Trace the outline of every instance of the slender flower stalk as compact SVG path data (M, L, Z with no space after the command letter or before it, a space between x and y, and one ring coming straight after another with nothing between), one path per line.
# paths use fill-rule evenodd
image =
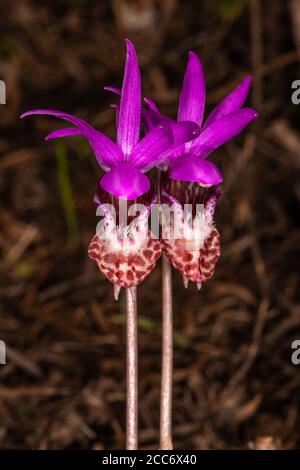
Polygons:
M126 288L126 378L127 382L126 389L126 450L138 450L138 349L137 326L137 287Z
M162 350L161 373L160 411L160 450L173 450L172 435L172 400L173 378L173 310L172 287L172 267L167 257L163 255L162 260ZM157 172L157 185L158 201L161 205L161 189L160 185L161 181L161 171L158 167Z
M160 450L173 450L172 435L172 399L173 377L173 316L172 293L172 267L167 257L163 255L162 262L162 291L163 301L162 316L162 360L161 381L160 416Z

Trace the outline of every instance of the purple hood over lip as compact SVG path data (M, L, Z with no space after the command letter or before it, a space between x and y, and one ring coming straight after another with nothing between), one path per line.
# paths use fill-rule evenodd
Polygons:
M123 164L113 168L103 176L100 182L103 189L110 193L114 194L116 197L131 200L137 199L142 194L148 192L150 185L149 178L138 169L131 165L123 162Z
M176 180L187 181L191 181L200 183L206 186L216 186L223 182L223 178L222 174L216 165L210 161L202 160L195 156L188 156L183 158L172 166L169 171L169 177Z

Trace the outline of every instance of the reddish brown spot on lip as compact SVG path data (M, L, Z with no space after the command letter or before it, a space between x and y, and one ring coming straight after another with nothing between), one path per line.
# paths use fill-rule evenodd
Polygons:
M98 247L98 244L94 242L89 245L89 249L90 251L96 249L97 251Z
M185 272L187 272L193 269L194 268L192 264L186 264L184 268Z
M192 254L188 252L184 252L182 257L183 259L183 261L190 262L193 258Z
M138 278L142 278L140 277L144 276L145 273L141 271L137 270L136 269L135 274Z
M115 254L109 253L104 256L103 261L108 264L114 264L116 262L117 258Z
M99 254L98 251L91 249L93 250L89 250L89 257L92 259L97 259L99 258Z
M130 260L131 263L137 266L141 266L139 267L145 266L145 262L142 257L138 255L134 255Z
M130 270L128 270L127 273L127 277L130 281L131 280L134 278L133 272Z
M148 260L152 258L153 252L149 250L145 250L144 253L144 255Z

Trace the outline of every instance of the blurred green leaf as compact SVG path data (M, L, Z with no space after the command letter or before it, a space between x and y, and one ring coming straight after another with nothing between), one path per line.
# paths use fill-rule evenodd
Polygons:
M151 319L144 316L139 316L138 321L138 325L140 329L147 333L153 333L157 332L159 328L158 327L157 323L155 322Z
M21 276L19 277L27 278L31 277L34 273L35 271L35 267L30 263L24 260L20 260L15 264L14 269L17 275Z
M174 346L177 347L181 348L185 348L188 347L188 341L187 337L182 334L181 332L175 331L173 335Z
M74 241L77 240L78 232L78 226L76 213L74 203L71 180L70 176L69 167L68 157L65 145L60 142L56 144L55 149L57 164L57 177L60 189L60 194L65 216L66 223L70 240Z
M85 161L88 159L90 152L90 148L88 143L83 139L78 139L77 152L78 157L79 161Z
M142 331L146 332L147 333L154 333L159 331L159 328L156 322L155 322L151 319L147 317L138 315L138 328ZM116 323L120 324L125 325L126 321L126 319L125 314L119 314L121 315L116 315L115 320L116 318Z
M221 19L227 21L239 16L245 5L245 0L217 0L216 7L216 12Z
M139 330L145 332L145 333L156 334L162 335L161 326L156 322L151 319L152 318L138 315L138 326ZM174 346L180 348L186 348L189 346L189 342L186 336L182 334L182 333L178 331L174 331L173 336ZM123 325L126 323L125 314L115 315L115 323Z
M15 51L16 47L16 43L12 40L8 38L2 38L4 39L0 39L0 57L6 57L8 56Z
M14 414L17 419L21 419L25 417L28 411L28 404L24 402L20 402L13 410Z

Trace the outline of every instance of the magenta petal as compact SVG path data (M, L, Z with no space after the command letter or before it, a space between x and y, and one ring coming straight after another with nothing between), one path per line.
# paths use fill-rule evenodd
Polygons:
M117 197L130 200L133 200L140 196L149 190L150 184L148 177L139 170L130 164L125 163L115 168L114 168L104 175L100 183L103 189Z
M149 109L142 108L142 122L146 132L148 132L158 125L164 122L173 122L173 120L172 119L161 114L155 103L151 100L147 98L144 98L144 100L147 105Z
M239 134L247 125L255 119L258 115L252 108L246 108L227 115L221 119L215 122L204 130L200 135L193 143L191 149L192 152L203 158L232 138Z
M145 103L148 105L149 109L141 108L141 118L144 127L147 133L154 128L154 127L168 118L164 117L159 111L157 107L153 101L147 98L144 98ZM104 86L104 90L111 92L121 97L121 90L115 87L111 86ZM119 105L110 105L113 107L119 108Z
M155 126L155 124L153 121L153 119L152 112L143 108L141 110L141 117L142 123L146 133L150 132Z
M59 138L76 135L81 135L82 133L82 131L78 128L64 128L57 130L50 133L45 137L45 140L49 140Z
M121 96L121 90L115 87L111 86L105 86L104 89L105 90L113 93L119 96ZM118 104L111 104L110 107L116 110L116 126L118 129L119 115L119 111L120 105Z
M161 156L163 154L173 145L174 139L173 133L170 126L166 123L167 124L161 124L157 126L144 137L135 147L128 161L133 165L143 170L143 171L147 171L158 163L160 162Z
M205 123L205 129L209 126L214 122L235 111L239 110L244 104L249 92L252 81L252 77L248 76L230 93L226 96L212 112L208 117Z
M88 123L80 118L76 116L65 113L61 111L56 110L44 109L34 109L36 110L31 110L24 113L20 116L22 118L33 115L49 115L60 118L69 122L77 126L83 130L89 129L94 130L94 128Z
M109 138L104 134L98 131L94 131L93 133L86 133L86 137L89 141L99 165L106 169L111 168L120 164L123 160L123 156L122 152L118 146Z
M182 88L179 105L178 114L178 121L194 121L201 127L203 120L206 96L205 85L204 71L200 60L196 54L192 52L189 52L189 57Z
M117 135L117 142L124 154L125 158L129 156L139 139L140 131L141 98L141 80L137 57L133 44L128 40L126 40L127 52L126 62L120 104Z
M119 88L111 86L106 86L105 85L104 90L107 91L111 92L119 96L121 96L121 90Z
M162 118L163 117L160 113L158 108L156 104L151 100L150 99L145 97L144 100L144 101L148 106L150 110L155 112L159 114Z
M157 109L152 108L151 106L149 110L144 108L142 108L141 114L143 126L144 126L146 132L148 132L158 125L164 122L174 122L171 118L164 116Z
M123 161L123 155L118 146L102 133L96 130L89 124L85 121L75 116L56 110L50 110L39 109L26 112L21 115L22 118L32 115L49 115L63 119L78 127L83 136L89 141L99 165L106 169L119 164Z
M164 155L163 161L168 165L172 164L175 161L181 156L186 153L186 148L185 144L195 139L199 135L200 131L200 127L193 122L189 122L189 121L177 123L173 121L168 123L172 130L174 137L174 144L167 151Z
M170 178L177 180L186 181L198 182L204 185L218 185L223 181L223 177L220 171L216 165L209 161L203 160L201 158L193 156L191 157L188 156L183 158L170 169L169 172Z
M188 121L184 121L186 122L177 122L179 123L174 122L170 123L171 128L174 136L174 146L184 144L190 141L195 139L199 136L200 132L200 127L194 122Z

